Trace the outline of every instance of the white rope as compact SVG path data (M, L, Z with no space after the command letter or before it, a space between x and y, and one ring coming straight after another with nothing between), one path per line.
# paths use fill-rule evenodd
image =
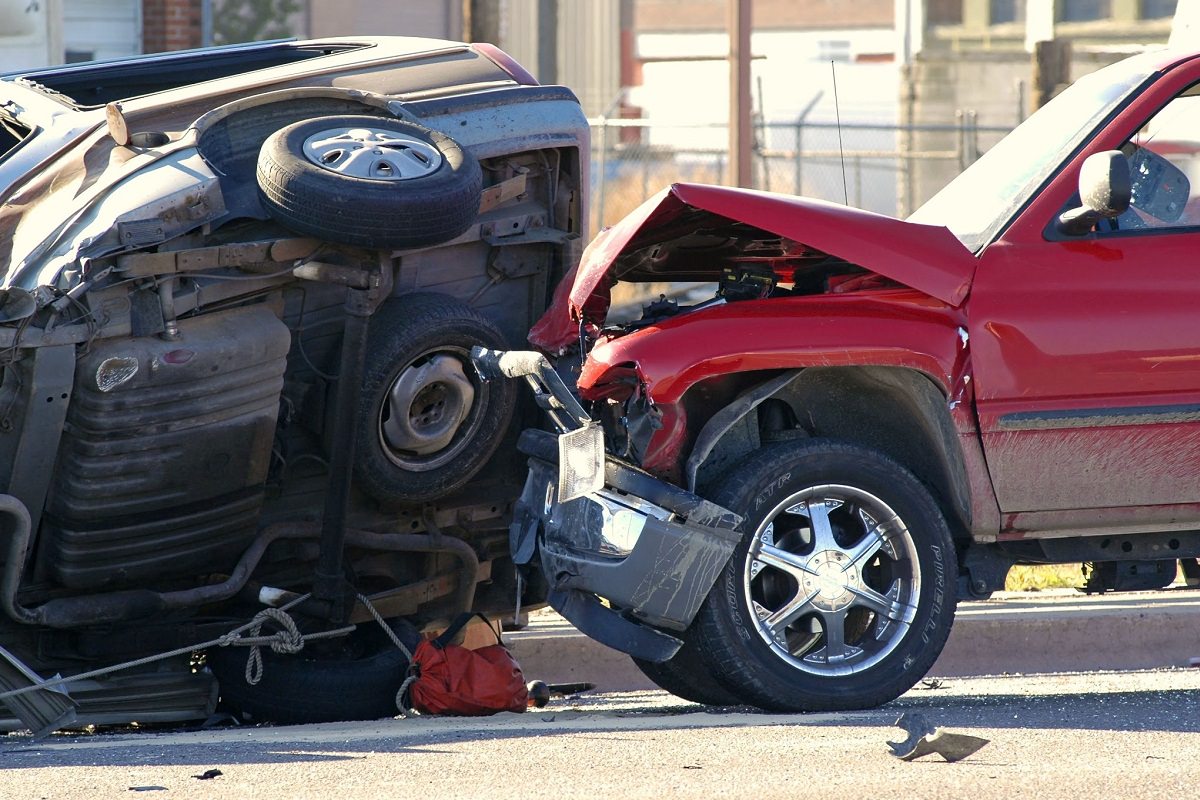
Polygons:
M419 677L413 654L404 644L392 628L386 622L366 596L360 593L356 596L392 641L409 660L409 673L397 692L395 699L395 704L401 717L406 718L419 713L409 703L405 702L405 697L412 685Z
M264 638L260 636L262 625L269 620L277 624L281 628L268 638L272 651L278 654L292 654L300 652L304 648L305 641L294 620L283 609L267 608L255 615L246 639ZM257 685L263 677L264 667L261 652L262 645L251 644L245 671L245 679L248 685ZM222 646L238 643L236 639Z
M308 593L277 609L270 608L260 612L249 622L216 639L125 662L115 665L65 677L60 677L0 693L0 701L12 697L97 677L217 646L246 646L251 647L270 646L277 652L295 652L299 650L276 650L276 644L285 648L293 646L295 640L291 632L299 633L293 620L285 612L310 597ZM301 648L305 641L332 638L350 633L357 626L351 625L340 628L301 635ZM267 618L280 623L285 628L268 636L257 635ZM290 625L280 622L284 617L289 621ZM241 635L253 631L253 635Z
M411 686L420 676L411 670L413 669L410 665L410 673L401 686L396 695L395 702L400 717L405 718L412 716L419 716L419 712L408 703L405 702L405 697Z
M301 634L293 618L285 612L311 596L306 594L278 608L266 608L258 613L248 622L215 639L87 672L53 679L0 693L0 700L83 680L89 679L214 647L244 646L251 648L247 660L245 678L248 685L256 685L262 680L264 669L260 648L268 646L278 654L293 654L301 651L307 641L337 637L351 633L357 626L351 625L332 630ZM357 598L408 660L410 672L396 694L396 706L401 717L418 714L404 699L410 688L419 676L416 672L412 653L365 596L358 593ZM269 621L279 626L279 630L269 635L261 635L262 626Z

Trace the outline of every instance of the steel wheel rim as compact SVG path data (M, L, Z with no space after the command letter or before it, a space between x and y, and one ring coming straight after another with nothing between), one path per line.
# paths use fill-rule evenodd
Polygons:
M905 522L882 499L855 487L827 483L795 493L774 507L754 532L743 570L743 592L758 634L775 655L791 667L808 674L829 677L849 675L868 670L893 653L912 627L921 590L921 572L915 544Z
M471 440L482 424L481 408L486 404L488 387L472 379L470 370L464 366L469 353L460 348L440 348L421 355L396 373L383 397L378 417L378 436L384 453L393 464L412 471L425 471L435 469L447 463L460 453L464 443Z
M355 127L339 127L322 130L308 137L303 143L302 150L306 158L313 164L323 169L350 177L391 182L411 180L428 176L440 168L443 158L435 146L419 138L381 128Z

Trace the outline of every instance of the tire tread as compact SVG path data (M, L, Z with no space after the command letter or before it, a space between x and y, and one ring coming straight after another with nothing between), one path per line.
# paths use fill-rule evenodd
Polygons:
M729 581L735 581L735 590L741 592L742 568L739 556L748 543L742 543L722 573L693 624L699 648L714 678L723 686L764 709L783 712L853 710L883 705L909 689L932 665L949 635L955 604L953 573L948 579L941 601L948 606L925 646L906 663L901 674L876 682L866 682L849 692L828 692L785 685L770 672L747 667L746 643L758 646L757 633L734 623L717 593L729 590ZM935 530L929 532L943 552L943 570L954 570L954 544L942 512L926 487L908 469L881 453L854 444L822 439L810 439L797 442L780 443L761 449L731 469L713 501L744 513L746 502L764 486L764 480L787 481L798 460L847 458L861 463L874 462L876 467L893 471L895 481L908 484L909 497L933 523Z
M443 243L463 233L477 217L483 174L477 161L448 136L410 122L382 117L350 116L312 119L289 125L266 139L259 153L256 173L261 195L268 212L287 228L325 240L371 248L411 248ZM442 151L444 162L441 169L431 175L403 182L385 182L342 175L312 165L296 152L309 133L328 126L351 125L357 121L361 125L382 126L425 137Z
M467 448L447 464L426 472L407 471L392 463L382 451L376 437L375 402L389 386L397 364L406 363L422 351L440 344L452 344L461 339L464 346L478 344L493 349L508 349L503 334L480 312L449 296L426 291L390 298L372 317L368 334L367 359L360 397L358 434L356 443L355 476L358 483L367 493L381 501L407 503L428 501L445 495L463 486L482 468L499 446L508 428L516 398L516 388L513 381L493 381L488 384L488 408L481 411L488 416L479 430L482 440L474 447ZM443 333L443 329L456 329L453 334Z

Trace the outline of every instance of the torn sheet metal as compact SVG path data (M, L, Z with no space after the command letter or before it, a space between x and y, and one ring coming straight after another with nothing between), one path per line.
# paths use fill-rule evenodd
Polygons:
M43 738L53 732L74 722L76 718L76 704L62 687L32 688L45 683L35 672L9 651L0 647L0 692L9 695L0 702L8 707L33 734L35 739ZM24 691L18 694L8 693Z
M895 724L907 732L909 736L902 742L888 742L893 755L902 760L911 761L935 752L948 762L954 762L967 758L989 743L988 739L941 730L930 724L923 714L915 712L905 712L897 720Z
M540 348L557 353L577 335L579 320L602 321L608 308L610 283L623 271L623 260L644 248L661 245L721 222L742 222L868 269L956 307L965 299L976 264L975 256L945 227L914 223L846 206L812 199L744 189L680 183L664 189L615 225L602 231L586 249L577 270L563 280L571 285L568 298L557 294L546 314L530 332L530 341Z

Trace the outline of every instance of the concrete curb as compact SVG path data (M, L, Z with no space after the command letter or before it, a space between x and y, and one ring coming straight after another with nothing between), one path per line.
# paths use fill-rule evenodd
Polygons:
M948 643L929 675L951 677L1012 673L1036 673L1186 667L1200 657L1200 592L1175 589L1158 592L1116 594L1090 597L1071 590L1023 593L1000 593L990 600L961 604ZM505 635L527 678L554 682L593 682L599 690L624 691L655 688L625 655L585 637L555 613L545 610L531 613L529 627Z

